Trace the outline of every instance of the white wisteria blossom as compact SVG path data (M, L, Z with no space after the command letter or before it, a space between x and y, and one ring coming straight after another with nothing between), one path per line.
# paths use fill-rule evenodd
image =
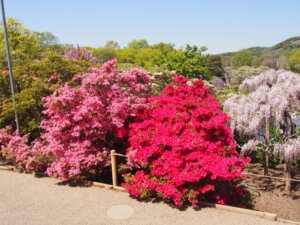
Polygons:
M285 159L288 163L290 163L294 160L298 158L300 154L300 139L299 137L297 138L289 139L286 143L282 144L275 144L274 147L274 154L281 155L283 155Z
M285 119L287 113L292 114L300 107L300 78L299 74L283 70L269 70L255 77L248 78L241 84L239 89L242 94L235 95L224 102L224 111L228 113L232 118L234 127L238 133L242 135L255 136L261 131L264 125L264 117L273 118L278 123L282 124Z
M239 88L239 94L233 96L224 102L224 111L230 115L232 119L231 124L232 129L236 131L240 136L255 139L255 137L265 131L265 156L269 158L267 151L273 147L276 155L282 155L286 164L289 168L292 161L300 156L300 139L295 137L295 124L296 114L300 108L300 75L286 70L274 70L272 69L255 76L245 79ZM285 138L286 143L281 144L274 142L270 143L270 127L273 123L279 126ZM242 147L242 151L245 153L252 150L258 150L257 145L262 142L251 140ZM266 159L265 168L267 174L268 159Z
M241 153L243 153L243 154L258 150L259 148L260 150L259 146L262 145L263 147L263 142L259 140L250 140L245 144L243 145L241 149Z

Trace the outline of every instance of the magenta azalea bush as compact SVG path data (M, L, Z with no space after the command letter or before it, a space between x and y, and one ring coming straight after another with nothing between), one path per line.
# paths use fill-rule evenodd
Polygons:
M132 123L129 137L131 147L127 149L128 163L132 171L124 175L125 181L123 185L131 195L140 198L158 197L170 202L174 202L178 207L186 202L196 205L199 200L203 199L224 204L239 204L243 197L247 197L247 191L241 187L236 187L236 181L243 179L242 170L249 161L239 154L235 149L236 144L233 139L233 133L226 123L230 118L220 110L220 106L215 98L210 96L210 90L204 87L201 80L194 81L192 85L187 84L188 80L181 76L175 75L175 82L164 89L163 94L148 99L148 107L138 115L141 122ZM248 198L242 204L248 204Z

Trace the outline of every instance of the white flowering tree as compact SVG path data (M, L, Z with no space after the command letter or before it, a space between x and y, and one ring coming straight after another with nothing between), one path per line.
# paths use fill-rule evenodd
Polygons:
M242 146L242 152L245 153L259 149L263 149L265 153L265 159L264 174L268 175L269 157L271 153L270 149L272 148L274 154L283 156L285 167L286 178L291 178L291 166L293 161L300 156L300 138L296 138L295 133L295 119L293 115L299 110L300 102L300 75L295 73L283 70L269 70L256 76L245 79L239 88L240 93L226 100L224 104L224 110L232 117L231 126L241 137L250 137L249 142ZM270 138L270 126L273 124L277 125L280 129L285 139L284 143L279 143L273 142ZM264 131L264 142L255 139L259 135ZM288 179L286 185L286 190L290 191L291 187L291 183Z

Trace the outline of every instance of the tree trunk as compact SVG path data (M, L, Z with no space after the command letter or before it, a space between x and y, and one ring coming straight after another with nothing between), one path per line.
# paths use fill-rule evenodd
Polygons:
M230 82L229 76L228 73L225 72L224 75L226 83L230 90L232 89Z
M286 180L287 178L285 185L285 192L290 195L291 195L291 188L292 184L291 180L287 180L292 178L291 171L292 173L291 168L291 163L285 163L284 173L285 175Z
M264 175L268 175L269 162L269 158L270 156L268 152L266 151L265 150L264 156L265 156L264 171Z
M293 121L291 116L288 112L284 113L286 114L287 122L287 137L289 137L293 135L294 135L295 131L295 124L294 126Z
M265 145L266 147L265 152L265 156L264 171L264 175L268 175L269 161L270 156L269 153L270 137L270 119L271 118L267 117L265 119Z

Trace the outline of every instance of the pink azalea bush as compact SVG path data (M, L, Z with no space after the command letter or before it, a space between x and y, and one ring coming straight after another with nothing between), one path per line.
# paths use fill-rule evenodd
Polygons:
M180 206L186 202L196 205L199 200L203 199L224 204L248 204L248 199L241 201L243 197L247 197L248 192L241 187L236 186L237 181L243 178L242 171L244 166L250 161L239 154L235 149L236 144L233 139L232 130L227 126L227 122L230 118L220 110L220 106L215 98L210 96L210 89L203 87L203 80L198 80L189 85L184 77L176 75L174 83L166 87L162 94L148 99L148 107L139 114L139 121L130 125L129 139L131 147L127 149L128 162L131 172L124 174L125 183L123 185L134 197L143 198L159 197Z
M151 81L151 77L146 74L143 70L135 69L125 73L115 68L116 60L112 60L103 65L102 69L91 68L89 73L77 74L72 81L73 85L67 84L55 92L50 96L43 98L45 110L44 113L48 118L41 122L41 127L44 131L40 140L35 141L32 146L27 146L27 136L20 137L14 136L11 140L16 139L16 146L9 145L5 147L15 155L13 159L16 165L20 165L22 161L27 163L27 158L31 156L34 162L38 155L43 155L47 158L46 167L48 175L58 177L65 180L71 179L80 176L88 177L96 173L100 173L104 167L108 166L110 162L109 157L109 150L114 148L120 150L128 129L128 124L135 119L138 111L145 107L146 99L150 93ZM24 166L29 169L35 169L35 167L30 166ZM17 158L20 157L20 163Z
M6 159L10 161L21 170L29 170L37 172L44 172L50 164L52 160L52 155L43 150L45 150L45 146L42 144L41 140L37 140L30 144L28 144L28 135L20 136L13 132L11 125L0 130L0 143L1 155Z
M43 138L48 142L47 147L48 151L52 153L55 159L51 166L47 169L47 173L51 176L56 176L66 180L79 175L88 176L99 172L110 163L109 156L109 152L114 146L126 133L127 125L135 118L138 111L144 107L150 88L151 78L142 70L136 69L123 73L115 68L116 60L112 60L104 64L101 70L94 68L90 69L91 73L78 74L74 79L80 83L79 87L72 88L66 85L51 96L44 98L46 110L43 112L50 118L42 121L41 126L45 131Z

